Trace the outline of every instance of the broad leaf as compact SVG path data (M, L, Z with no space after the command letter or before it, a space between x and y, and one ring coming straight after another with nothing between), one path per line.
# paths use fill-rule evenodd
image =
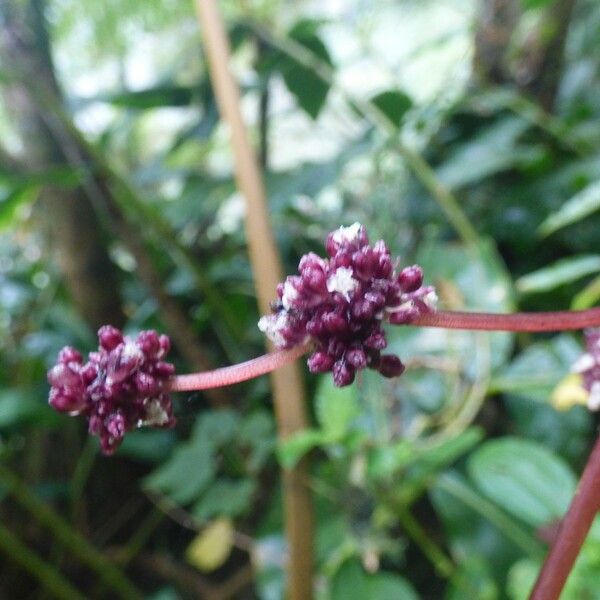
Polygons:
M469 474L477 486L486 496L512 514L534 527L545 525L563 517L575 490L576 479L573 473L565 462L542 445L523 439L506 437L501 439L487 442L472 455L468 463Z

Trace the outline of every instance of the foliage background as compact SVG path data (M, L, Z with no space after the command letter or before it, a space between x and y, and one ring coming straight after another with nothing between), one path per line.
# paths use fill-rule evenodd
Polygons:
M97 326L108 321L132 331L155 326L171 334L176 362L181 371L236 362L260 354L262 343L243 230L243 203L234 186L227 129L220 125L191 4L180 0L140 1L6 0L0 4L0 449L1 597L134 597L136 587L145 598L282 598L285 554L279 472L310 451L316 518L315 594L322 599L374 598L526 598L556 523L570 501L598 421L582 407L578 387L565 377L582 344L579 335L482 334L406 329L390 331L390 345L411 367L398 381L381 381L367 373L354 387L336 391L327 378L307 377L312 427L278 445L266 378L225 390L179 397L175 431L136 431L113 459L102 458L82 423L55 415L48 409L45 372L65 343L91 350ZM372 239L384 238L403 263L420 262L446 308L496 311L580 308L595 305L600 297L599 217L600 199L600 7L594 0L302 2L257 0L222 3L235 53L233 67L243 90L243 109L264 166L272 224L289 273L308 249L320 253L326 232L357 220L366 225ZM600 525L595 524L565 593L565 599L600 598Z

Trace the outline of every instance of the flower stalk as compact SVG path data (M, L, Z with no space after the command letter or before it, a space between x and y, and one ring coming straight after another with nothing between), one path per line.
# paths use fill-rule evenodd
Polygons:
M596 515L600 509L600 436L596 442L585 468L571 504L561 524L560 528L528 600L557 600L559 597Z

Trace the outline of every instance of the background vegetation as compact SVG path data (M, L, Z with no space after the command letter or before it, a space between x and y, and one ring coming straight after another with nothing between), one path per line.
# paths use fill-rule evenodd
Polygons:
M565 511L594 436L598 418L582 407L580 391L565 377L582 344L579 335L479 334L403 328L390 331L390 345L410 366L401 379L385 382L368 373L352 388L334 389L328 377L306 377L312 427L278 444L268 380L178 398L176 430L135 432L113 458L103 458L81 422L54 414L48 407L45 373L65 343L92 350L98 325L110 322L129 331L155 327L172 335L178 370L204 369L249 358L263 352L256 303L243 230L243 203L235 187L227 129L220 123L192 5L182 0L141 1L3 0L0 4L0 546L0 596L10 598L283 598L285 553L279 471L311 453L310 487L315 505L315 588L318 599L525 599L558 520ZM595 0L402 0L303 2L255 0L219 3L227 20L244 110L265 173L272 224L288 273L306 250L321 253L325 234L343 223L364 222L372 239L384 238L403 263L420 262L446 308L501 311L592 307L600 297L600 7ZM566 599L600 599L600 526L596 522L564 594Z

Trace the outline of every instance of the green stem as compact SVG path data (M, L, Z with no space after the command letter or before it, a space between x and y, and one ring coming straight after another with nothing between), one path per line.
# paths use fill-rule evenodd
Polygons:
M54 569L37 554L33 551L8 529L0 523L0 548L4 553L8 559L18 564L40 582L40 583L46 590L57 598L68 600L85 600L85 597L76 589L58 571Z
M455 564L433 540L431 540L425 531L407 508L398 511L397 514L399 521L404 530L419 547L423 553L434 566L438 574L445 578L449 578L455 573Z
M118 596L128 600L142 598L142 594L138 591L125 575L100 552L93 547L86 539L72 529L69 524L39 498L11 471L5 465L0 465L0 482L5 485L19 504L25 509L42 525L48 528L56 539L72 552L79 559L95 572L104 583L112 588Z

